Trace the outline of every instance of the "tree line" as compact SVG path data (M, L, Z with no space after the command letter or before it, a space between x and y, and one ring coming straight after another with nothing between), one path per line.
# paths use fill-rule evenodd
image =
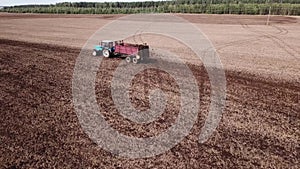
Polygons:
M3 7L0 11L4 12L21 13L46 13L69 14L122 14L145 13L196 13L219 14L239 14L262 15L270 14L269 12L274 15L300 15L300 4L299 0L180 0L174 1L156 1L134 2L105 2L101 3L83 2L79 2L69 3L71 2L58 3L54 5L28 5L8 7Z

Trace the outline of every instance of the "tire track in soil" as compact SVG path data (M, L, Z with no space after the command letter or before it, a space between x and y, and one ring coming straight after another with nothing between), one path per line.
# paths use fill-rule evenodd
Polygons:
M289 33L289 32L286 28L274 25L270 25L273 27L277 29L278 31L279 29L279 33L276 34L280 35L285 35Z
M152 22L149 22L149 23L145 25L136 31L134 35L133 36L133 40L136 44L140 44L140 43L144 44L145 42L142 38L143 30L149 26L150 26Z
M300 84L292 82L280 82L269 79L265 79L255 74L249 74L244 72L226 71L228 90L227 106L220 125L215 135L204 144L198 144L197 140L201 125L205 117L201 112L198 121L193 128L190 135L185 138L180 144L164 154L153 158L132 160L120 159L96 147L92 142L83 132L79 125L73 108L71 90L72 70L80 50L41 44L37 44L0 39L0 67L0 78L4 83L0 84L2 90L0 99L1 105L0 111L4 114L0 118L1 143L6 146L0 148L3 153L1 163L7 167L22 167L26 168L52 166L61 167L66 165L86 168L90 166L101 168L106 167L113 167L117 164L127 168L143 163L143 167L157 166L161 168L170 167L178 167L179 162L191 168L190 161L198 161L199 166L223 167L238 166L251 166L262 167L267 164L279 167L286 167L296 165L299 155L299 137L292 137L289 142L266 131L268 135L257 133L255 128L248 130L247 126L252 124L246 124L237 128L227 125L227 121L235 115L247 116L250 121L262 120L270 126L275 126L282 130L274 132L278 134L285 133L298 132L300 118L299 114ZM98 100L99 105L104 107L108 121L112 123L116 129L129 135L145 137L147 131L140 131L134 134L131 126L118 126L119 122L115 118L113 109L109 102L110 88L96 88L96 93L108 97L102 100ZM203 68L196 65L188 65L199 83L202 96L200 108L202 113L208 110L210 87L209 79ZM104 67L100 69L100 82L109 85L114 71L114 66L117 66L120 60L112 58L104 60ZM155 84L156 71L149 71L146 75L150 80L146 82L140 78L135 85L148 87ZM161 75L162 87L166 89L172 88L170 79L163 75ZM163 129L168 127L164 122L171 122L173 118L166 118L156 123L156 129ZM43 59L52 58L55 64L43 64ZM231 123L239 122L245 123L243 119L235 118ZM15 94L19 89L23 89L20 94ZM28 65L38 65L39 69ZM153 131L147 136L157 133ZM22 51L22 55L17 51ZM95 160L100 158L104 160Z
M288 30L285 29L281 27L275 26L276 29L280 31L274 35L275 34L272 34L257 30L258 29L253 28L246 24L243 26L241 26L245 29L249 31L262 36L271 40L279 47L288 53L288 54L296 59L300 59L299 52L298 52L292 47L284 41L276 36L280 35L284 35L288 33Z
M251 38L243 40L239 40L231 42L226 43L221 45L217 47L217 51L220 51L224 49L224 48L231 47L237 45L246 44L250 42L254 42L262 40L264 38L268 38L268 36L266 35L261 35ZM279 31L274 34L278 35L284 35L288 34L288 30L282 27L279 27L274 25L273 27ZM246 29L248 26L247 24L243 24L241 23L242 28Z

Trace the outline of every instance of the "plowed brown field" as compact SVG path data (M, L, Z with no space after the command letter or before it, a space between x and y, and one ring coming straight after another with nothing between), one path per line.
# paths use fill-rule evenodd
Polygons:
M78 121L72 102L72 79L75 62L82 46L95 30L120 16L82 15L30 15L0 14L0 105L0 154L0 168L138 168L300 168L300 85L299 26L299 19L280 16L271 18L273 26L264 26L265 16L252 16L186 15L181 16L199 26L208 36L216 47L225 68L227 87L226 107L219 125L211 138L203 144L198 143L198 135L208 112L210 100L210 83L205 70L201 64L195 64L187 63L195 76L198 83L201 96L200 112L196 123L188 136L179 144L163 154L151 158L135 159L121 158L100 148L85 134ZM96 83L96 92L98 104L103 108L106 120L117 130L127 135L138 137L146 137L153 136L166 129L174 122L178 108L176 102L171 106L167 107L166 112L154 122L143 125L139 125L123 118L116 109L111 96L110 85L113 73L122 59L113 58L104 60L98 73ZM139 109L148 108L149 102L145 96L149 89L159 85L163 91L176 95L178 90L174 80L165 73L155 70L150 70L137 76L133 82L131 95L133 104ZM146 84L142 78L150 79ZM165 43L167 50L172 47ZM144 35L143 40L150 39ZM161 43L165 42L162 37Z

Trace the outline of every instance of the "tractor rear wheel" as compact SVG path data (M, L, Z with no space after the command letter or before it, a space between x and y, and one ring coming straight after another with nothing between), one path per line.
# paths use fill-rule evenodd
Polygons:
M136 64L139 62L139 59L138 59L134 57L132 60L133 63Z
M110 53L108 49L104 49L102 52L103 56L107 58L110 57Z
M126 57L126 62L129 63L131 62L131 57L129 56Z

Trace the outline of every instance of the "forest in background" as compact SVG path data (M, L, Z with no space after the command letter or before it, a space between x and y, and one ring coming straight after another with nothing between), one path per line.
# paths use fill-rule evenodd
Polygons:
M64 14L122 14L145 13L194 13L217 14L237 14L260 15L265 15L269 14L276 15L300 15L300 0L175 0L171 0L169 1L156 1L134 2L77 2L71 3L69 2L59 3L52 5L27 5L7 7L0 9L0 12L21 13L41 13Z

